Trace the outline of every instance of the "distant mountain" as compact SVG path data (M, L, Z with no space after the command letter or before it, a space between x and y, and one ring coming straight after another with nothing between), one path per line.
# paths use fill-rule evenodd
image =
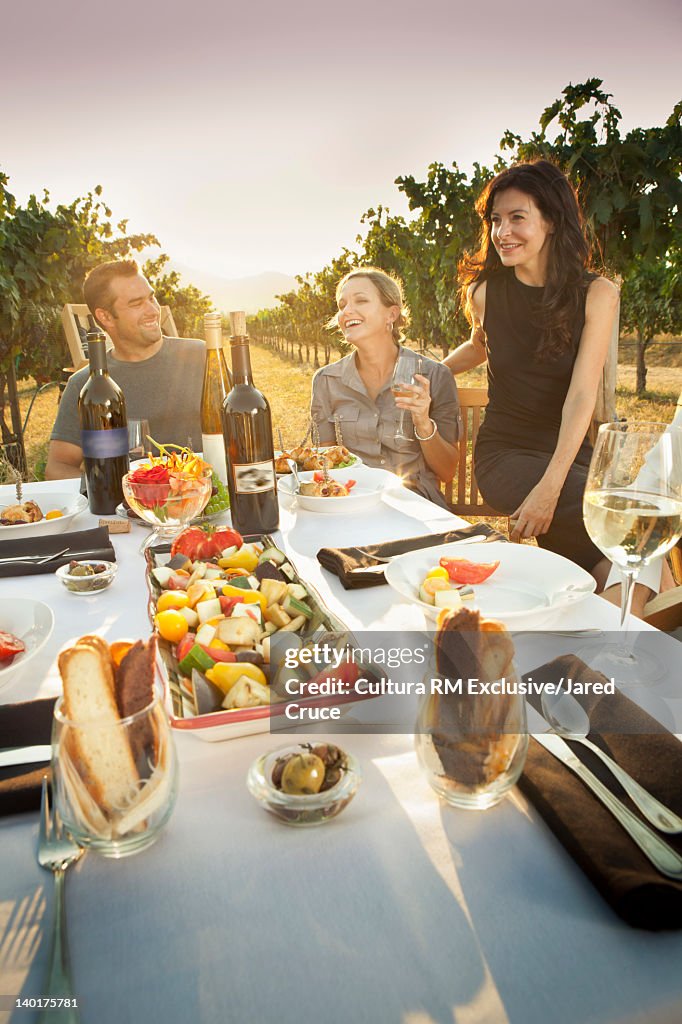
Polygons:
M241 309L252 315L262 309L276 305L275 296L297 288L297 283L293 277L277 272L268 272L236 279L227 279L191 268L171 260L166 267L176 271L182 276L183 284L193 284L202 292L210 296L215 304L216 309L224 313Z

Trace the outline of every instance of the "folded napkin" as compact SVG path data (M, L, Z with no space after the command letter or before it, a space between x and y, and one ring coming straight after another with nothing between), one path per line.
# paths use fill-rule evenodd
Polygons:
M0 748L50 744L55 697L0 706ZM0 768L0 816L40 809L42 779L44 775L50 776L50 765L46 762L41 764L32 764Z
M19 576L54 572L56 568L69 562L73 559L98 559L110 561L117 560L106 526L88 530L62 533L13 540L3 532L0 544L0 577ZM65 548L69 548L66 553L42 565L33 564L29 561L23 562L4 562L4 559L17 556L44 556L61 551ZM10 531L11 527L1 528Z
M323 567L338 576L346 590L382 585L386 582L383 572L351 572L356 568L376 565L381 557L388 557L429 547L445 544L471 536L482 535L488 536L492 540L507 540L504 536L485 524L477 524L466 528L454 529L445 533L425 535L374 544L362 545L362 551L355 547L337 549L333 548L322 548L317 555L318 560Z
M539 811L557 837L613 909L631 926L652 930L682 928L682 884L660 874L601 803L571 771L531 738L526 765L519 786ZM658 722L621 693L577 698L588 712L591 724L591 738L643 786L676 813L682 815L682 744ZM562 676L591 683L604 681L604 677L573 656L564 656L530 673L535 682L556 682ZM636 815L641 816L603 763L580 744L571 744L573 751ZM682 853L682 836L660 834L665 841ZM534 696L528 700L540 710L540 699Z

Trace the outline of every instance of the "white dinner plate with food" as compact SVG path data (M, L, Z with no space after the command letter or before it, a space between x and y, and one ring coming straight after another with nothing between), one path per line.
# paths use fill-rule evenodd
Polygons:
M56 534L66 531L76 517L88 508L88 502L86 497L75 491L65 492L48 492L28 484L23 486L22 503L17 502L15 485L0 486L0 541ZM7 526L3 521L5 513L14 519L23 516L35 517L34 521L19 521Z
M1 634L6 634L21 641L25 648L22 652L14 654L12 660L0 658L0 689L44 647L52 633L54 625L54 615L49 606L37 600L13 597L15 598L0 598L0 653L14 645Z
M385 489L392 476L384 471L363 466L359 466L330 474L329 483L325 482L321 471L299 473L301 492L296 495L298 507L304 510L324 514L343 515L367 510L380 503ZM280 477L278 484L279 491L293 499L296 489L294 477ZM354 482L347 493L343 493L349 483Z
M311 467L306 464L306 457L322 456L327 455L330 460L328 470L330 474L337 475L347 469L359 466L363 464L361 457L351 452L346 449L347 458L339 458L343 453L339 451L339 446L321 446L316 448L311 446L305 446L304 452L299 445L293 449L287 449L287 454L297 464L299 472L312 471ZM277 449L274 454L278 476L287 476L291 474L289 468L282 460L283 452Z
M441 609L420 599L420 590L429 572L439 566L441 558L464 559L471 563L483 565L499 562L498 566L484 582L471 581L472 594L462 602L467 607L478 609L484 616L501 620L511 628L537 626L593 593L596 587L595 579L582 568L558 554L532 545L499 542L475 545L452 544L423 549L401 555L385 567L384 574L387 582L400 596L416 605L428 616L435 619ZM468 575L476 577L475 567Z

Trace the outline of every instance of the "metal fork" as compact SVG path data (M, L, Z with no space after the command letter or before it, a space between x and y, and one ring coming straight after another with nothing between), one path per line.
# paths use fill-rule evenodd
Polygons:
M4 558L0 558L0 565L18 562L23 562L35 565L42 565L64 555L70 551L68 547L57 552L44 556L15 556Z
M55 883L55 901L52 942L47 983L44 990L46 995L54 998L75 1001L76 997L71 980L67 936L64 891L65 873L68 867L82 856L84 851L64 830L56 808L50 813L47 777L43 776L42 788L40 831L39 837L38 860L40 866L53 872ZM40 1019L51 1024L78 1024L80 1018L77 1007L65 1007L44 1012Z

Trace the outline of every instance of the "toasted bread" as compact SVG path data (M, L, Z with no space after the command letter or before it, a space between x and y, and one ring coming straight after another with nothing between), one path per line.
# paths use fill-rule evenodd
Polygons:
M515 728L516 716L514 701L505 695L487 695L476 690L470 693L466 687L469 679L486 685L513 673L514 645L504 625L494 620L481 619L479 611L464 608L455 610L444 609L438 620L438 631L435 639L437 668L440 676L463 680L463 689L458 693L431 696L430 717L430 732L434 748L446 776L455 785L474 787L487 784L505 771L516 748L518 737L512 734Z
M70 730L70 751L80 764L82 777L93 798L105 812L127 806L139 786L139 778L126 730L120 727L120 718L115 696L113 663L106 643L99 638L90 636L83 638L59 656L59 668L63 683L64 697L63 706L65 715L73 724Z

